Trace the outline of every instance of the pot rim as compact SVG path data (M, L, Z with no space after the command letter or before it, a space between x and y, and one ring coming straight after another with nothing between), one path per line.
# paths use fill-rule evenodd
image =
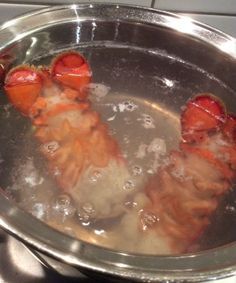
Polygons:
M75 267L87 269L106 274L139 281L176 280L183 281L187 280L193 282L227 277L232 275L236 275L236 244L232 243L221 247L193 254L188 254L173 256L138 255L115 251L93 245L73 238L51 228L20 208L11 200L8 197L4 191L0 189L0 226L18 239L37 250ZM86 4L70 5L51 7L28 13L24 15L9 21L0 26L0 35L1 39L0 52L13 43L40 29L44 29L46 26L66 22L69 16L74 14L75 20L88 20L90 14L96 13L96 9L103 10L106 16L106 20L114 20L114 15L109 17L109 11L112 11L118 15L117 21L129 21L166 27L178 32L183 33L205 42L209 45L217 48L220 52L224 52L232 58L236 59L236 39L222 32L203 24L178 15L153 9L136 6L109 4L91 4ZM61 19L49 18L50 14L59 14L63 11L69 12ZM76 18L77 12L86 13L79 18ZM98 18L102 16L98 13Z

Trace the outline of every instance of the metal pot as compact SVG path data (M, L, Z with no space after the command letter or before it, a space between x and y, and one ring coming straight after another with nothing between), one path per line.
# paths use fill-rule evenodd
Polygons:
M181 16L146 8L104 4L85 4L81 5L59 6L34 12L5 23L0 28L0 55L2 55L2 63L11 66L28 62L36 64L47 62L50 56L66 49L79 49L86 55L93 69L95 80L104 82L117 90L135 94L138 98L160 104L162 109L166 109L176 117L182 104L194 93L211 91L223 99L228 109L234 111L236 104L236 86L235 82L236 66L236 43L235 39L219 31ZM52 259L63 263L63 268L75 276L78 271L101 276L146 282L173 281L181 281L198 282L228 277L236 274L236 246L234 242L233 229L225 233L230 235L227 241L218 242L218 247L194 254L175 256L143 256L109 250L83 242L54 230L17 206L16 202L8 197L7 186L9 181L7 177L14 166L14 160L23 146L22 133L27 125L27 121L13 113L8 118L1 116L1 153L6 161L0 173L2 192L0 196L0 226L36 252L41 254L45 261ZM3 110L7 102L2 95L1 102ZM49 264L57 269L56 264ZM178 123L173 128L178 129Z

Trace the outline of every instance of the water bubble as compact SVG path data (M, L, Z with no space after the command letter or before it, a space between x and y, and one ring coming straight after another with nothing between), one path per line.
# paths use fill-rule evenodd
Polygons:
M93 205L90 203L84 203L81 207L81 208L77 210L77 215L79 219L79 220L83 226L87 226L90 225L91 221L91 218L93 218L95 214L95 210Z
M137 107L138 106L131 101L125 101L124 104L126 110L130 112L134 111Z
M175 82L175 81L165 78L164 77L163 82L166 86L167 87L172 88L174 86Z
M77 213L78 218L82 225L84 226L88 226L90 223L90 215L84 211L78 210Z
M12 178L14 182L17 186L21 186L25 188L33 188L37 186L42 184L44 182L44 178L41 176L37 170L31 157L27 157L27 159L25 163L21 164L20 165L16 164L16 168L13 173Z
M153 121L154 122L152 117L148 115L144 115L144 122L146 127L154 127L153 125Z
M34 187L38 185L40 185L44 182L44 178L37 175L37 173L33 172L35 173L31 173L28 177L27 175L24 180L26 181L24 182L30 186L30 187Z
M108 131L108 132L110 136L114 136L116 134L116 130L114 128L110 128Z
M166 152L166 144L164 140L160 138L154 138L149 145L147 149L148 152L152 152L157 153L161 155L164 155Z
M124 135L123 140L125 144L129 144L130 141L128 135Z
M82 208L84 212L85 212L90 215L94 214L95 211L93 205L90 203L87 203L83 204Z
M125 206L129 209L135 208L137 206L137 202L131 201L127 201L125 204Z
M58 205L60 207L66 207L70 205L71 201L71 199L69 195L63 194L64 195L60 195L56 201L56 205Z
M231 205L227 205L225 208L227 212L232 212L232 213L236 211L236 208L235 207Z
M142 126L146 129L150 129L155 128L155 125L154 120L151 116L146 114L142 114L142 118L138 118L137 120L142 122Z
M72 203L71 200L70 196L66 194L59 195L55 202L54 209L58 212L64 215L65 216L73 216L75 213L75 208Z
M123 187L125 190L129 190L134 188L134 182L131 180L127 180L124 185Z
M99 229L95 229L94 232L95 234L100 236L101 235L105 234L105 230L101 229L97 230Z
M22 173L23 173L21 177L22 177L25 183L31 187L36 187L34 186L40 185L44 182L44 178L40 176L31 160L29 160L26 164L24 169ZM27 171L28 168L28 173ZM26 173L28 174L25 174Z
M52 174L55 176L57 176L61 175L61 172L58 167L54 167L52 170Z
M102 177L102 173L100 171L96 170L94 171L93 171L89 177L90 182L95 183Z
M130 101L124 101L123 103L119 103L118 106L119 112L125 112L123 111L132 112L138 108L138 107L134 102Z
M117 112L118 110L117 106L113 104L106 104L112 106L112 110L113 112Z
M148 174L153 175L155 172L153 169L149 168L147 171Z
M159 221L159 218L157 216L150 212L143 212L142 210L141 215L141 222L143 226L143 230L145 230L149 227L151 227Z
M110 128L109 131L109 135L112 136L116 134L116 130L114 128Z
M142 167L138 166L139 165L134 165L132 169L132 172L134 176L138 176L142 174Z
M45 217L47 209L46 205L42 203L35 203L32 208L31 211L32 215L39 219L43 219Z
M185 169L182 165L182 168L180 165L180 167L170 170L170 174L180 181L182 182L187 181L193 179L193 177L188 175L187 173L186 175Z
M98 101L102 98L106 96L109 92L111 88L108 86L102 84L96 83L90 83L88 86L89 91L92 97L95 97Z
M55 152L59 147L59 143L56 141L53 141L49 142L43 145L43 148L46 153L51 154L51 155L55 153Z

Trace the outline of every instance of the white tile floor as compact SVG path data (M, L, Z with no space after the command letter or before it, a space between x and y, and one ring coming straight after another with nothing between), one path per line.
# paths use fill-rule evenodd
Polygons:
M36 9L40 9L48 6L43 5L39 5L21 4L12 4L14 3L8 4L4 3L0 3L0 23L2 23L15 17L25 13Z
M188 16L197 21L199 21L206 24L211 26L224 32L232 36L236 37L236 16L229 16L211 15L201 14L191 13L187 13L189 14L182 13L183 15Z
M197 12L212 13L236 14L236 1L234 0L155 0L155 8L164 9L175 11L191 12L193 11Z

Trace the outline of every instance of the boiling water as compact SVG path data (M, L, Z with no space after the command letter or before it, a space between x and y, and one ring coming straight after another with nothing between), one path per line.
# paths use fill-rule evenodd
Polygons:
M219 80L210 77L206 80L206 74L197 68L184 64L175 58L156 54L152 55L143 51L126 48L108 48L98 47L86 48L80 50L90 62L93 73L93 82L90 86L90 98L93 103L93 108L99 112L103 121L109 125L110 133L118 141L127 163L131 178L124 183L124 189L135 189L136 180L142 179L144 184L125 205L128 212L136 206L144 204L146 200L143 191L147 179L154 174L165 160L170 150L178 147L180 137L179 118L179 113L188 96L203 90L213 92L222 89L226 94L226 101L231 94ZM39 153L39 145L33 136L33 132L30 122L18 113L1 96L3 108L1 114L0 125L5 131L1 138L1 186L12 195L19 205L41 220L56 228L79 238L93 242L99 245L106 245L106 237L114 237L114 233L118 233L116 227L125 227L135 225L132 217L123 218L119 215L109 219L96 219L96 212L90 204L86 202L81 208L75 205L69 195L62 193L48 173L46 162ZM202 244L203 249L235 240L229 228L229 236L225 238L207 233ZM234 203L222 205L223 214L219 213L217 219L212 221L225 223L225 214L230 227L234 222L235 217ZM137 246L130 247L124 245L124 241L139 242L139 236L126 231L126 239L121 239L117 246L112 246L109 241L109 247L137 252ZM143 226L159 220L154 215L143 215ZM184 86L180 84L179 73L183 76L191 71L193 79L185 82ZM51 58L35 58L35 65L47 63ZM218 224L208 229L219 234ZM153 247L145 248L140 252L149 253ZM99 177L100 171L93 176L95 181ZM180 72L175 72L176 67L180 68ZM12 125L14 125L14 132L12 132Z

